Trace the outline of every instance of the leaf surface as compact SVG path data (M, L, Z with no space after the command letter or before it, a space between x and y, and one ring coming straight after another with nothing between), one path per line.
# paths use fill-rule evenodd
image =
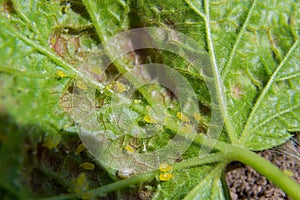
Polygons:
M139 104L120 93L126 91L126 85L112 79L125 73L128 67L134 65L134 61L140 62L153 55L153 62L161 62L179 71L191 84L196 93L201 106L200 110L205 122L198 127L199 132L206 131L208 118L213 105L217 101L226 126L219 140L233 143L252 150L264 150L282 144L291 137L291 132L300 131L300 46L299 42L300 4L295 0L273 1L245 0L211 1L207 0L201 1L191 0L179 1L175 0L165 1L156 0L126 1L119 0L115 1L106 0L102 1L85 0L81 1L49 1L13 0L11 5L5 1L1 1L0 26L0 105L21 124L33 124L46 129L50 136L75 125L69 116L72 102L68 99L76 87L79 92L85 93L86 85L80 80L89 81L97 93L96 102L86 98L94 107L99 107L96 118L91 119L102 124L96 126L104 129L109 139L114 140L113 144L101 147L107 151L98 151L98 156L110 161L111 165L122 165L128 152L124 151L154 151L167 144L172 135L172 128L150 124L154 121L149 114L154 111L147 107L147 103L170 101L175 110L170 111L171 118L181 121L176 116L177 104L166 98L168 93L160 87L150 87L140 92L143 96ZM83 65L97 65L99 61L91 58L104 54L104 50L112 60L113 56L109 49L99 49L99 43L104 42L117 33L141 26L153 26L180 31L196 41L198 45L206 49L210 57L212 66L215 97L211 100L203 77L197 73L190 64L179 56L164 51L146 52L141 58L136 54L129 54L113 62L114 68L107 79L94 79L79 71ZM160 183L153 199L225 199L221 178L227 159L224 164L216 164L177 170L173 172L174 178L169 181ZM135 128L140 125L150 127L153 132L160 133L148 140L132 140L134 134L143 134ZM199 146L193 144L183 157L185 159L197 156ZM140 169L146 164L137 159L132 161L131 165L138 161ZM159 91L157 96L146 95L155 90ZM128 128L132 131L128 136L122 137ZM116 179L115 171L109 171L110 175ZM106 90L99 91L104 85ZM85 120L91 120L87 114ZM116 114L120 118L112 118ZM85 116L82 112L78 115ZM129 81L135 80L129 77Z

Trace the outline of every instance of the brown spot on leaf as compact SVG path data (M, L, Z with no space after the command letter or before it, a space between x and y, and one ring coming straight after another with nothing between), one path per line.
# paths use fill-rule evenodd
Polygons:
M51 49L58 55L63 58L64 58L68 51L67 50L67 40L65 38L58 34L55 34L50 37L48 42Z
M10 14L15 14L16 12L13 4L11 0L7 0L3 2L2 5L0 3L0 12L2 12Z
M236 100L237 100L241 99L244 95L243 90L243 86L240 84L239 83L235 84L235 85L231 87L231 96Z

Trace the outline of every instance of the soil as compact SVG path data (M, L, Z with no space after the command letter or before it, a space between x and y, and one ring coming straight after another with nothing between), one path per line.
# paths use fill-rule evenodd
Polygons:
M228 169L226 175L227 184L230 189L230 193L232 200L267 199L274 199L278 200L285 199L289 200L290 198L280 189L274 186L271 182L251 168L243 165L239 163L233 163L228 166ZM270 161L277 166L287 174L294 178L300 184L300 155L299 140L294 138L283 145L279 147L261 152L257 153Z

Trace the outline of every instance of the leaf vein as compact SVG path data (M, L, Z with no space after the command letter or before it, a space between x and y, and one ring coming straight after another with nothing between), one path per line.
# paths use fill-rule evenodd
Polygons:
M185 1L193 11L197 14L205 21L206 19L206 17L204 13L203 13L192 4L193 3L189 1L191 0L185 0Z
M256 112L260 107L261 104L265 98L268 92L271 88L272 84L276 81L276 77L288 59L292 54L296 48L298 44L298 40L294 42L294 43L287 53L284 58L281 62L277 68L274 72L272 76L267 84L264 88L261 94L255 104L250 114L240 138L241 142L244 143L248 137L248 135L252 132L250 131L249 130L249 125L250 127L252 121L255 116Z
M289 107L291 108L287 109L275 114L276 115L272 115L272 117L270 117L265 120L257 126L252 129L251 128L249 132L252 132L256 130L267 123L276 118L280 118L281 116L294 110L298 108L300 108L300 105L296 105L298 106Z
M232 63L234 55L235 55L239 42L240 43L242 36L245 31L251 17L256 4L256 1L258 0L254 0L248 13L245 21L239 33L238 34L232 49L231 50L228 61L223 69L223 73L221 73L223 78L225 78L227 76L228 70Z

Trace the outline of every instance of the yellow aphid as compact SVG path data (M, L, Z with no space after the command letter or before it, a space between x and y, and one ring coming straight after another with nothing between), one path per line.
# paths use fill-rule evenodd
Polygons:
M87 88L85 84L82 80L77 80L76 83L77 87L83 90L87 90Z
M62 78L66 77L66 75L63 71L59 70L56 72L56 73L58 77Z
M184 122L188 122L189 120L187 116L183 113L181 112L177 112L177 116L180 120Z
M51 49L53 46L54 46L57 40L57 37L53 36L52 36L50 40Z
M80 195L83 194L84 191L88 189L89 185L88 181L86 177L85 173L81 173L77 178L75 183L75 187L74 189L76 193Z
M71 3L67 3L66 6L63 6L63 11L64 13L68 13L68 11L69 11L71 7Z
M134 148L132 146L128 145L125 147L125 150L129 153L134 153Z
M201 121L202 118L201 117L200 113L194 113L194 115L193 113L194 117L197 121Z
M47 147L47 148L51 150L52 149L57 147L57 146L61 141L61 136L58 134L54 135L51 135L46 137L45 142L44 140L43 145Z
M116 91L121 93L126 91L127 89L126 85L124 85L124 84L120 82L116 82L116 83L115 87Z
M287 169L284 169L283 172L284 174L290 177L294 176L294 173L291 171Z
M86 181L86 177L85 173L81 173L77 178L76 180L76 184L79 185L84 185L84 184Z
M86 170L94 170L95 166L93 163L87 162L83 162L85 163L80 164L80 167Z
M148 123L157 123L157 120L153 118L152 119L149 115L145 115L147 116L144 116L144 121Z
M161 173L159 177L160 180L163 181L169 181L172 177L173 179L173 174L169 173Z
M137 99L133 101L135 102L133 103L137 104L141 103L141 100Z
M170 165L166 164L160 164L159 166L159 170L162 172L167 172L171 170L172 168Z
M180 131L184 133L188 133L192 132L193 128L193 126L189 124L183 124L185 125L181 127Z
M80 144L80 146L79 144L76 150L77 155L78 154L82 152L85 148L84 144Z

